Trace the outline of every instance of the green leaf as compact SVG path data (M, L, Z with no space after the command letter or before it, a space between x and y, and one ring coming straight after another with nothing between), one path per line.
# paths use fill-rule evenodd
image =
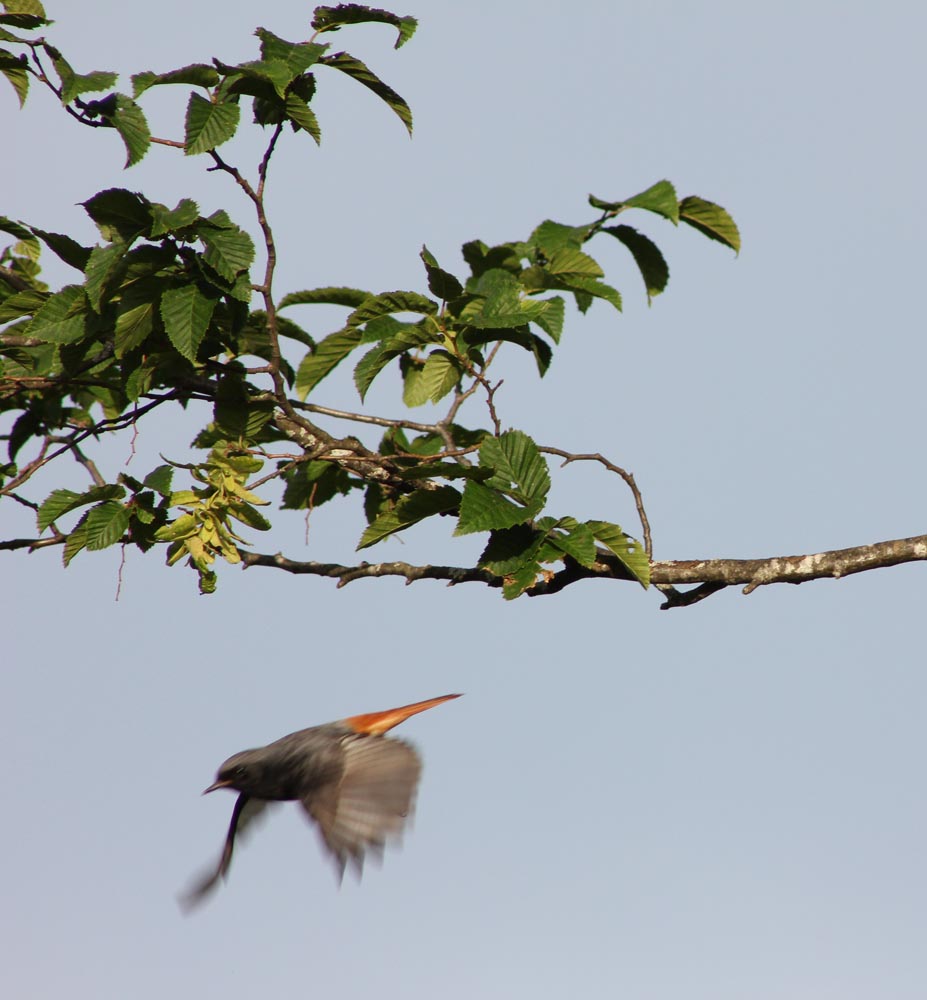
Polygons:
M243 380L232 375L220 379L217 389L214 408L214 420L221 433L233 440L253 441L269 420L273 413L273 404L264 402L251 402Z
M362 342L362 334L358 329L349 328L330 335L319 342L316 349L305 356L300 364L296 374L295 389L300 399L304 401L310 391Z
M100 192L81 204L100 231L104 239L111 242L123 241L128 242L141 235L147 235L151 225L151 211L150 204L144 196L124 189L112 188Z
M82 339L86 331L87 303L83 288L77 285L67 285L50 297L42 307L37 310L28 328L29 335L52 343L61 344L74 343Z
M397 115L406 127L411 137L412 131L412 114L407 102L397 93L374 74L364 63L344 51L330 56L324 56L319 61L346 74L370 89L388 105Z
M47 18L43 7L39 0L7 0L4 4L5 14L0 15L0 23L7 23L20 28L31 29L50 23Z
M604 272L600 266L592 257L573 247L564 247L553 252L545 266L545 270L558 279L568 282L575 277L599 278L604 276Z
M413 291L395 291L367 297L348 317L346 326L358 326L380 316L397 313L410 312L418 314L430 315L438 313L438 305L432 300Z
M321 142L321 131L318 119L307 103L293 93L287 93L285 103L285 113L287 118L300 129L309 133L318 146Z
M475 290L478 296L468 303L460 313L459 320L478 329L511 329L524 326L548 310L547 303L521 298L521 287L517 279L504 269L492 269L483 273L476 283Z
M75 527L67 536L63 552L63 565L67 567L76 554L86 546L87 537L86 530L86 523L89 512L85 512L80 519Z
M148 150L151 137L146 118L141 108L134 100L123 94L115 94L115 105L108 119L121 136L127 151L126 167L132 166L141 160Z
M0 71L7 79L15 91L21 108L23 107L28 93L29 83L29 75L26 67L28 63L25 55L18 56L7 50L0 50Z
M62 80L62 88L61 101L63 105L67 105L83 94L108 90L114 86L118 79L119 73L107 71L96 71L86 74L78 74L73 72L69 66L65 69L66 63L62 60L55 60L55 66Z
M166 290L161 297L160 311L167 335L175 349L191 362L195 362L198 348L204 338L217 300L203 294L195 284L187 284L180 287Z
M623 532L617 524L601 521L591 520L586 522L597 540L607 547L638 582L646 589L650 581L650 565L647 555L640 543Z
M401 326L398 331L366 354L357 365L354 372L354 380L362 402L373 381L388 363L407 351L436 342L437 335L414 325Z
M661 180L642 192L625 201L624 205L629 208L634 207L650 211L662 216L677 224L679 220L679 205L674 187L668 180Z
M625 245L631 253L644 281L649 304L653 297L663 292L668 282L669 276L668 266L659 248L646 236L626 224L612 227L605 227L603 231L612 235Z
M739 254L741 243L738 227L728 212L719 205L695 196L688 196L679 203L680 219L698 230L711 239L723 243Z
M216 272L228 281L233 281L239 273L247 271L254 259L255 249L251 236L229 220L227 214L220 210L201 222L199 229L200 236L207 249L203 258Z
M37 236L64 262L77 269L83 271L89 259L91 248L84 247L67 235L53 233L38 229L33 229L33 233Z
M461 500L461 492L450 486L444 486L434 489L419 489L399 500L393 509L380 513L364 532L357 547L358 550L368 547L399 531L403 530L430 516L456 511Z
M397 49L412 37L418 25L416 18L409 16L400 17L388 11L359 4L340 4L335 7L321 6L315 8L312 26L317 32L337 31L346 24L376 22L388 24L397 28L399 34L393 48Z
M344 287L325 287L286 294L277 306L278 310L294 305L307 304L333 304L356 308L367 299L371 297L371 293L359 289Z
M120 499L125 496L125 489L119 485L103 485L80 494L67 489L55 489L40 506L37 513L37 525L40 533L65 514L82 506L103 501Z
M176 84L185 84L209 88L218 84L220 77L218 72L213 66L206 64L192 64L179 69L160 74L149 71L140 72L131 77L133 88L133 96L137 98L146 90L154 86Z
M460 517L454 534L458 536L474 532L508 528L521 524L537 515L543 507L543 500L533 502L527 505L515 504L492 488L474 481L467 481L460 506Z
M547 465L531 438L522 432L511 430L496 438L486 438L481 446L479 456L480 466L491 468L494 474L484 483L471 481L466 484L461 505L459 522L454 534L459 535L480 531L509 528L532 519L543 509L551 484Z
M0 232L5 232L13 236L28 248L28 255L32 260L37 259L39 252L39 243L34 234L31 230L20 223L6 217L0 216Z
M449 353L443 350L436 350L431 353L427 359L421 372L423 389L426 394L426 399L436 404L449 393L457 384L461 376L461 372L458 361Z
M542 457L534 441L526 433L516 430L510 430L497 437L486 438L480 449L479 460L481 466L494 469L494 476L487 481L488 485L504 490L523 502L539 500L543 503L550 488L550 479L547 463Z
M119 241L102 247L94 247L85 268L85 292L92 309L98 314L103 310L104 298L108 298L115 280L125 268L128 245Z
M531 320L549 335L554 342L559 344L563 328L565 316L565 302L560 296L555 296L549 299L543 300L546 304L547 308Z
M546 220L535 229L528 240L530 244L542 250L548 257L556 251L568 248L579 250L588 236L590 226L573 227Z
M144 486L155 491L163 497L169 497L171 493L171 486L174 469L169 465L164 464L157 467L142 480Z
M595 540L593 531L589 525L578 523L572 518L563 518L555 524L545 537L546 544L571 557L585 567L591 567L595 561ZM562 531L565 527L566 533Z
M28 288L9 296L0 303L0 325L24 316L31 316L50 298L47 293L34 289Z
M138 282L125 290L117 307L115 330L114 350L117 358L122 358L131 351L141 346L153 330L158 311L162 284L158 282L146 282Z
M600 298L612 304L617 311L622 312L622 302L620 293L610 285L590 278L571 278L568 285L574 292L578 307L581 312L586 312L593 298Z
M445 301L455 299L463 294L463 287L460 282L455 276L440 268L435 257L423 245L420 255L426 269L429 290L440 300Z
M150 236L153 240L189 227L195 223L199 217L199 209L197 203L188 198L182 198L174 209L169 209L164 205L157 203L152 203L150 207L152 220Z
M288 79L285 80L287 85L319 60L327 49L327 45L308 42L292 43L281 38L264 28L259 28L254 32L261 40L262 61L266 63L281 63L286 67ZM279 92L280 98L285 96L285 92Z
M528 525L520 524L510 528L492 531L488 542L478 561L478 565L499 576L505 576L514 573L529 565L535 573L539 569L538 560L539 551L544 540L544 533Z
M130 514L124 505L114 500L110 500L92 508L88 512L84 527L86 536L86 547L90 550L100 550L116 543L122 538L128 527Z
M211 150L232 138L237 130L240 117L240 108L236 102L214 103L193 91L190 96L185 123L185 151L187 155L193 155Z

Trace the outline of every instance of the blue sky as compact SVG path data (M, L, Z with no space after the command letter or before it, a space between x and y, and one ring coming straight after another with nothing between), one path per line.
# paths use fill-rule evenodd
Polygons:
M724 593L691 609L660 613L658 596L625 584L584 583L554 597L506 603L483 587L364 580L341 590L319 579L226 567L216 597L198 598L191 574L130 552L117 603L118 553L81 554L65 572L55 551L4 556L5 668L0 675L0 744L11 763L0 846L7 946L0 990L24 1000L223 995L227 1000L286 992L412 998L619 996L642 1000L923 997L927 904L922 567L906 566L835 582ZM927 151L921 124L927 13L904 4L786 4L772 12L734 3L575 6L433 2L415 9L420 33L397 53L385 28L342 31L336 42L366 60L412 104L415 139L363 88L325 79L317 102L324 144L290 140L272 165L270 207L281 251L279 292L332 284L424 289L420 245L459 272L461 243L524 238L539 221L589 222L586 194L622 199L664 177L731 210L744 236L741 256L668 224L641 222L668 256L671 284L649 309L634 269L610 246L599 257L626 300L622 317L602 305L569 318L561 350L544 382L517 356L503 369L502 420L548 445L603 453L635 473L648 506L657 558L793 554L923 533L924 345L920 299L924 254L917 209ZM402 847L341 889L296 807L278 811L237 853L228 883L202 911L184 919L174 896L220 849L233 797L198 795L227 755L311 724L459 690L467 696L416 718L399 730L426 758L416 820ZM0 90L5 140L3 213L92 242L95 234L78 203L105 186L128 186L167 204L187 195L250 226L247 204L204 161L159 148L125 174L117 137L73 125L37 90L21 114L11 90ZM163 70L217 55L230 62L251 57L259 23L286 38L305 37L310 7L288 2L264 11L212 2L133 4L50 5L51 38L78 69ZM355 508L315 514L307 547L300 516L254 547L302 558L349 560L361 526ZM555 510L636 525L623 485L597 469L553 471ZM481 544L435 527L372 549L367 558L472 562ZM129 471L184 457L197 419L178 414L142 430ZM178 90L146 103L157 133L179 136L184 99ZM373 411L399 413L397 382L384 379L369 398ZM130 456L125 440L100 450L104 474L115 477ZM318 397L331 405L354 405L347 375ZM3 505L3 536L29 533L31 520ZM314 335L336 328L337 312L298 314ZM228 154L253 172L256 146L244 140ZM49 281L72 277L49 259Z

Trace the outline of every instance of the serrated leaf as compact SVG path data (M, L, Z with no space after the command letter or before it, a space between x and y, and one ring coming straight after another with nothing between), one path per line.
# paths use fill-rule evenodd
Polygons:
M131 98L123 94L115 94L115 105L111 114L107 117L122 138L127 151L126 168L139 162L148 151L151 136L147 120L140 106Z
M531 320L548 334L555 343L559 344L563 328L565 316L565 302L559 295L543 300L547 307Z
M545 534L528 525L520 524L511 528L492 531L486 546L478 560L477 565L499 576L505 576L516 572L526 566L532 566L536 572L538 561L538 555Z
M247 271L254 259L255 251L253 242L249 234L230 221L224 212L219 211L202 221L198 231L206 247L204 259L215 271L228 281L233 281L239 273Z
M84 247L68 236L63 234L53 233L38 229L33 229L34 234L40 238L62 261L79 270L83 271L91 253L91 248Z
M115 501L108 501L91 508L88 512L85 524L86 546L89 550L100 550L116 543L122 538L128 527L130 515L125 506Z
M650 566L648 556L639 542L623 532L618 524L594 520L590 520L585 522L593 533L596 539L608 548L631 574L646 590L649 585L650 579Z
M48 293L34 289L28 288L9 296L0 303L0 325L25 316L32 316L49 298Z
M300 399L304 401L309 392L363 341L360 330L350 328L332 334L320 341L314 351L305 355L296 373L295 390Z
M581 278L577 277L570 279L568 283L576 298L577 305L581 312L585 313L591 304L593 298L600 298L610 303L620 313L622 309L622 301L620 293L614 288L606 283L589 278Z
M125 496L125 488L119 485L109 484L101 487L97 487L80 494L67 489L55 489L40 506L37 513L37 524L39 532L43 531L60 517L69 512L82 506L103 501L120 499Z
M285 112L287 119L300 129L309 133L318 146L321 142L321 131L318 119L307 103L293 93L287 93L285 101Z
M394 111L412 136L412 114L407 102L396 92L381 80L362 62L346 52L342 52L329 56L323 56L319 61L346 74L370 89Z
M229 506L229 514L238 521L255 530L267 531L271 529L272 523L263 515L248 504L233 504Z
M194 155L214 149L232 138L237 130L240 117L240 108L236 102L214 103L193 91L188 104L185 125L185 151L187 155Z
M529 243L540 249L548 256L559 250L566 248L580 249L589 234L589 226L580 226L576 227L557 223L551 220L545 220L534 230L529 238Z
M168 465L162 465L157 467L148 474L143 481L143 485L148 488L153 490L163 497L170 497L172 479L174 471L172 467Z
M739 253L741 245L739 230L731 215L719 205L695 196L688 196L679 203L680 218L685 222L711 239L723 243Z
M595 540L593 532L589 525L577 523L572 519L561 519L547 535L545 540L546 544L571 557L583 566L588 567L592 566L595 561ZM564 521L572 522L565 533L558 529L564 528Z
M39 251L39 244L35 234L28 228L22 224L6 217L0 217L0 232L5 232L13 236L28 247L28 256L32 259L37 259Z
M29 87L29 75L26 68L25 56L19 57L6 50L0 50L0 71L7 79L15 91L20 107L24 106Z
M604 272L599 264L590 256L575 248L567 246L553 252L546 263L545 268L550 274L563 281L570 281L573 277L592 278L599 278L603 276Z
M440 268L435 257L423 245L420 255L426 269L429 290L438 298L445 302L456 298L463 294L463 287L460 282L455 276Z
M399 34L393 48L397 49L412 37L418 25L416 18L409 16L401 17L388 11L359 4L340 4L335 7L321 6L315 8L311 27L320 33L328 31L336 31L346 24L376 22L388 24L397 28Z
M284 87L318 61L327 49L328 45L309 42L290 42L263 28L259 28L254 32L261 40L262 62L267 63L280 63L286 67L287 77ZM284 92L279 92L280 97L284 97Z
M107 241L115 242L120 240L128 242L141 235L147 235L151 224L150 203L143 195L123 189L111 188L100 192L81 204Z
M514 503L494 489L478 482L468 481L465 487L460 506L460 516L454 534L458 536L475 532L509 528L521 524L537 515L543 508L544 500L542 499L523 505Z
M214 420L220 431L232 440L254 440L273 414L273 404L264 402L251 402L243 381L230 375L220 379L216 394L214 408Z
M540 501L542 505L550 488L550 478L548 468L535 443L526 433L516 430L510 430L497 437L487 438L481 446L479 453L480 466L494 469L494 476L487 481L488 485L505 491L522 502Z
M75 527L67 536L63 551L63 565L67 567L76 554L86 546L87 537L86 530L86 523L89 512L85 512Z
M346 326L359 326L380 316L406 312L429 315L438 313L438 305L432 300L418 293L410 291L393 291L368 297L351 313L346 322Z
M82 339L86 331L87 305L83 287L75 285L67 285L50 297L42 307L37 310L28 328L29 335L52 343L61 344L74 343Z
M648 303L655 296L663 292L668 282L669 274L668 266L659 248L646 236L626 224L612 227L606 227L602 230L612 235L625 245L632 255L639 269L646 288Z
M180 287L166 290L161 297L160 310L161 316L167 335L175 349L191 362L195 362L198 348L206 333L217 301L202 294L195 284L188 284Z
M437 403L455 388L461 376L461 372L458 361L449 353L439 349L431 353L426 360L421 372L423 389L426 394L426 399L433 403Z
M286 294L277 306L278 310L294 305L307 304L334 304L356 308L372 295L371 293L358 289L346 287L325 287Z
M127 243L118 242L103 246L97 246L92 250L85 269L85 293L92 309L97 313L101 313L104 303L104 295L108 296L111 286L125 265L125 259L128 248Z
M674 186L668 180L662 180L624 202L625 207L633 207L650 211L662 216L677 224L679 220L679 204Z
M428 517L457 510L461 500L461 492L450 486L443 486L436 489L419 489L399 500L393 509L381 513L365 530L357 547L358 550L368 547L399 531L403 530Z
M182 198L174 209L169 209L164 205L153 202L150 206L152 221L149 237L153 240L193 225L199 217L199 209L197 203L188 198Z
M114 349L117 358L122 358L142 344L153 330L159 311L160 298L163 285L161 281L143 280L134 283L124 289L116 310Z
M402 327L379 345L367 353L356 366L354 372L354 382L362 401L374 380L387 364L405 352L435 342L438 336L413 324Z
M159 74L151 71L145 71L132 75L133 94L136 98L151 87L160 85L185 84L209 88L215 86L220 80L219 72L210 64L192 64L179 69Z

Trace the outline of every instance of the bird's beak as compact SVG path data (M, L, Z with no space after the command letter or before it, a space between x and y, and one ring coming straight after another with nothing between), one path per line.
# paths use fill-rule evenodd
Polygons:
M231 783L229 780L218 780L203 791L203 795L207 794L219 789L230 787Z

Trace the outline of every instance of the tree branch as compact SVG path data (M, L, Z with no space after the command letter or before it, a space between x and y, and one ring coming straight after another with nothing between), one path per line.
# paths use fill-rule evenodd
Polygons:
M927 534L814 554L751 559L726 559L659 561L651 563L651 581L666 598L661 609L691 606L732 585L745 584L743 594L751 594L757 587L777 583L797 584L825 578L837 579L857 573L927 559ZM244 567L259 566L281 569L290 573L322 576L339 580L339 587L364 577L401 576L409 583L423 579L445 580L450 584L480 582L492 587L501 587L503 579L477 567L417 566L402 562L364 563L353 566L329 563L295 561L282 555L261 554L241 550ZM563 569L538 582L526 593L530 596L550 595L582 579L633 580L632 576L612 553L599 550L597 563L589 569L569 559ZM676 585L699 584L693 590L677 591Z

